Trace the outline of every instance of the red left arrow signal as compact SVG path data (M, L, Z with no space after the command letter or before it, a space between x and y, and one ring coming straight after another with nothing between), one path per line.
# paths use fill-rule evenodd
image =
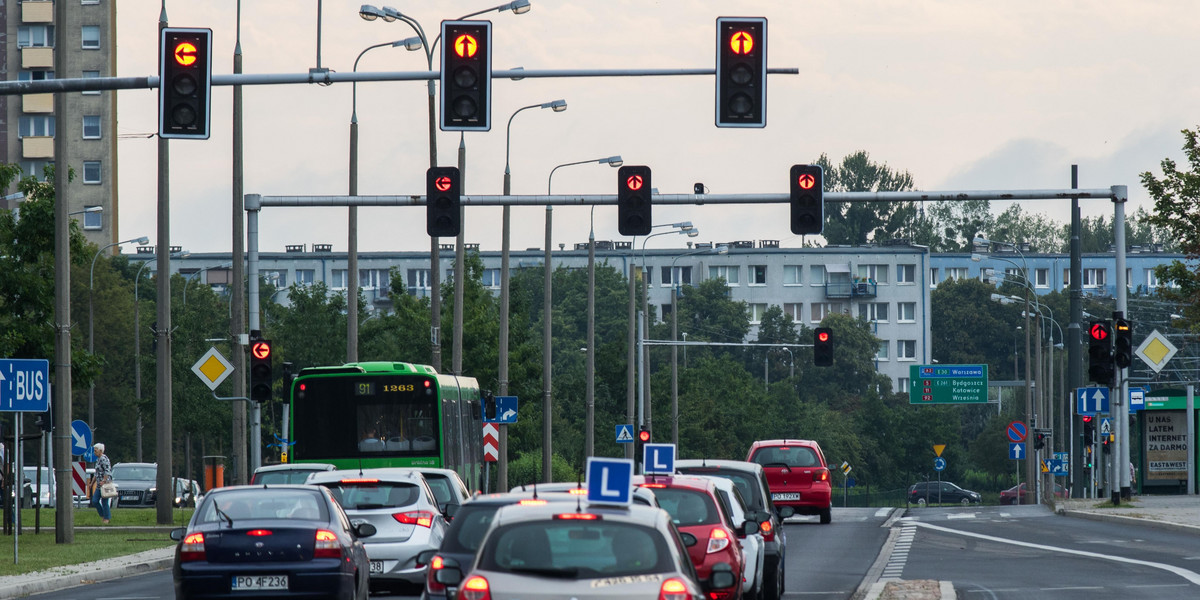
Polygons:
M178 65L188 67L196 63L197 59L197 48L192 42L184 41L177 44L174 50L174 58Z
M435 181L435 186L438 191L445 192L451 188L452 184L451 178L446 176L440 176Z
M251 352L256 359L266 359L270 357L271 353L271 346L268 342L259 342L253 343Z

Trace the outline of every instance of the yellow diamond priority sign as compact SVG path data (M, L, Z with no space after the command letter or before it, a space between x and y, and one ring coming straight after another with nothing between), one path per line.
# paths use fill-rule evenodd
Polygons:
M1157 373L1161 371L1178 350L1169 340L1155 329L1144 340L1135 351L1135 354Z
M233 372L233 366L212 346L192 367L192 371L213 391Z

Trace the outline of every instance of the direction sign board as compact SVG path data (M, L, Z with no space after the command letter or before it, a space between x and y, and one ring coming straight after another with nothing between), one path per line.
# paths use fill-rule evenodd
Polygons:
M1012 442L1022 442L1026 439L1028 431L1024 423L1020 421L1014 421L1009 424L1006 430L1008 439Z
M947 467L947 462L945 458L940 456L935 458L934 463L934 469L937 471L942 471Z
M1047 461L1050 473L1055 476L1065 476L1069 474L1069 468L1068 463L1069 462L1055 458Z
M1109 388L1100 387L1088 387L1086 388L1077 388L1076 399L1077 397L1077 414L1087 416L1110 412Z
M676 445L672 444L662 444L648 443L643 446L644 450L643 463L643 474L673 474L675 470Z
M233 367L215 347L211 347L191 368L192 372L213 391L233 372Z
M1025 445L1023 442L1009 442L1009 458L1015 460L1022 460L1026 458Z
M83 420L74 420L71 424L71 455L84 455L92 449L92 444L93 436L91 428Z
M517 416L518 396L495 396L494 398L496 405L496 418L495 423L504 424L513 424L517 423Z
M50 395L50 385L48 359L0 359L0 412L44 412L49 409Z
M909 399L912 404L987 403L988 369L987 365L911 365L910 370L910 380Z
M1177 349L1168 339L1156 330L1153 330L1135 350L1135 354L1157 373L1161 371L1176 353Z
M630 424L620 424L616 425L615 434L616 443L634 443L633 426Z
M633 461L628 459L620 459L593 457L588 457L586 465L587 499L588 503L630 504L632 499L632 487Z

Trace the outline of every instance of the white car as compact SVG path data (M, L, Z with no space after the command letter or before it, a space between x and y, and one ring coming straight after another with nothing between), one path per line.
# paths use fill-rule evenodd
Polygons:
M29 482L25 484L28 495L32 499L28 501L28 505L32 507L54 508L56 501L54 473L49 467L41 467L41 478L34 477L39 468L26 466L23 473L25 480ZM26 500L22 500L22 504L26 505Z
M743 596L747 598L761 598L763 591L763 577L765 546L762 533L755 528L756 533L740 537L739 542L746 567L743 584ZM743 524L747 521L750 512L739 490L731 480L723 477L711 476L718 490L725 509L731 520L734 531L742 531Z

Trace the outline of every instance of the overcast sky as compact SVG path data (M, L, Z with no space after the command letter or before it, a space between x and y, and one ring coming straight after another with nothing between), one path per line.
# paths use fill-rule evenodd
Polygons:
M567 111L526 110L512 123L510 161L513 194L546 194L548 173L558 164L621 154L626 164L648 164L660 193L691 193L694 182L703 182L710 193L786 192L789 165L866 150L875 161L912 173L920 190L1070 188L1070 165L1079 164L1081 188L1129 185L1130 212L1151 204L1137 177L1169 156L1182 162L1180 129L1199 126L1200 86L1193 67L1200 52L1200 3L1190 0L1089 1L857 0L846 1L534 0L531 12L482 15L493 22L494 69L713 68L718 16L766 16L769 66L799 68L799 75L772 75L769 80L766 129L718 129L714 123L712 76L495 80L491 132L466 134L468 194L501 194L505 161L506 122L517 108L563 98ZM252 86L244 87L245 192L267 195L347 195L351 84ZM171 243L199 253L232 250L232 87L213 88L212 139L171 141ZM371 82L358 85L357 113L360 127L359 194L423 194L428 158L426 91L420 82ZM251 0L241 4L243 73L304 73L317 65L317 0ZM120 236L155 235L157 90L124 90L118 94ZM693 241L780 240L783 247L799 247L802 239L789 233L786 204L748 206L659 206L653 211L656 224L689 219L702 231ZM361 20L358 1L323 0L320 66L347 73L364 47L414 36L405 23ZM285 244L331 243L335 252L347 250L346 208L272 208L262 212L259 249L282 252ZM157 75L159 0L122 0L118 6L118 76ZM429 250L423 208L362 208L360 212L359 251ZM166 2L170 26L214 29L214 73L231 74L237 18L235 0L177 0ZM391 1L435 37L442 21L488 7L497 0ZM610 194L616 191L616 170L589 163L557 170L553 193ZM487 250L501 249L500 208L468 209L465 240ZM423 71L424 52L385 47L367 52L358 71ZM513 249L544 245L544 207L513 208ZM556 207L552 243L571 245L588 240L588 208ZM596 238L618 240L615 206L595 209ZM456 165L460 133L438 132L439 164ZM1028 207L1065 223L1070 202L1030 201ZM1113 214L1110 201L1084 201L1083 215ZM664 234L649 241L648 247L681 247L685 239Z

